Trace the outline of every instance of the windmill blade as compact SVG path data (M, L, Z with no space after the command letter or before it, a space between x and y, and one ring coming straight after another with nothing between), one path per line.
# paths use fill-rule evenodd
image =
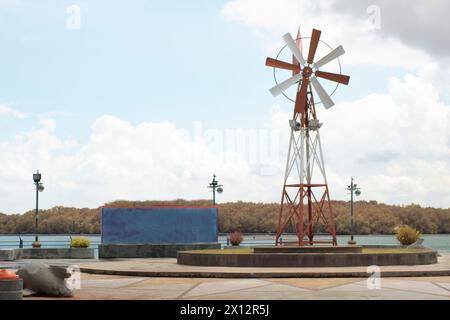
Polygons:
M314 29L313 29L309 51L308 60L307 60L309 64L312 64L314 61L314 59L317 49L320 39L321 35L321 31Z
M317 69L338 58L344 54L345 54L345 51L343 47L341 46L339 46L323 58L316 63L315 64L315 68Z
M309 84L309 80L310 79L306 78L302 81L300 89L297 94L296 102L295 107L295 112L301 114L299 113L304 113L307 100L307 91Z
M311 82L316 92L321 100L321 101L326 109L329 109L335 105L335 104L331 98L328 94L324 89L317 79L318 78L312 77L311 80Z
M341 84L348 85L350 80L350 77L345 75L338 74L325 72L320 71L316 71L315 74L318 77L326 79L332 81L337 82Z
M300 81L302 78L303 77L301 73L283 82L271 89L270 90L271 94L276 97L277 96L288 89L293 85Z
M302 55L303 53L303 48L301 36L300 27L299 27L297 32L296 45L299 50ZM299 66L300 68L300 64L298 60L297 60L294 55L292 58L294 66ZM299 73L300 73L300 71L298 72L293 71L292 77L293 76L294 76Z
M305 65L307 63L306 62L303 57L302 54L296 44L296 43L289 32L287 34L283 36L283 39L286 44L295 57L300 63L301 65Z
M278 60L270 58L267 58L266 62L266 66L292 71L297 73L296 74L300 72L301 70L300 66L288 63Z

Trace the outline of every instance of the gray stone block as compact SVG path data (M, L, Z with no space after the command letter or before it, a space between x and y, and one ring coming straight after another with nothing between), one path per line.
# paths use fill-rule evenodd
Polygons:
M23 296L23 292L22 291L23 287L23 283L22 279L19 279L15 280L0 280L0 300L22 300Z
M408 246L407 248L410 249L420 249L424 248L423 243L424 243L424 239L420 239L413 244Z
M0 250L0 261L12 261L16 259L16 254L14 249L10 249L12 250Z

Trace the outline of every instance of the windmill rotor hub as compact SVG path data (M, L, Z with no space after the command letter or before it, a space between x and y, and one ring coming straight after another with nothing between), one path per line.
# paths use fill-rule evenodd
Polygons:
M303 77L305 78L309 78L313 73L313 69L310 67L308 66L304 68L303 71Z

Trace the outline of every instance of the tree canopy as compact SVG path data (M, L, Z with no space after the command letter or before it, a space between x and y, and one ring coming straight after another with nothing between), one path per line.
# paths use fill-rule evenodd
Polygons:
M425 234L439 234L450 233L450 209L424 208L418 205L397 206L382 204L375 201L361 201L355 203L354 210L355 234L393 234L395 226L402 225L408 225ZM272 233L276 232L278 217L279 204L271 203L229 202L218 205L219 211L219 233L229 233L235 231L246 233ZM100 234L100 208L74 208L58 206L47 210L40 210L39 233L46 234ZM5 215L0 213L0 234L34 234L34 209L22 214ZM172 201L116 201L105 205L112 206L151 206L160 205L207 206L211 205L210 200L198 200L188 201L180 199ZM335 217L336 230L338 234L350 234L350 206L348 202L340 201L331 201ZM319 226L319 231L325 231L324 226Z

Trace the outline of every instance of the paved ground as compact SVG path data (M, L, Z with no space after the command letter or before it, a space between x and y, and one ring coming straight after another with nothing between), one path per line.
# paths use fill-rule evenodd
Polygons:
M367 299L404 300L416 299L437 300L445 299L450 301L450 277L416 278L395 278L381 279L381 290L369 290L365 279L352 278L302 279L213 279L191 278L153 278L113 276L82 274L81 289L76 291L76 296L72 299L127 299L134 300L145 299L218 300L302 300Z
M98 274L105 274L123 276L148 277L223 278L323 278L335 278L348 277L365 278L368 276L366 267L315 268L247 268L225 267L205 267L181 265L176 263L176 259L170 258L157 258L153 259L123 259L101 260L67 260L61 259L41 260L37 259L27 260L19 260L11 262L0 262L0 268L7 268L14 269L25 263L32 262L42 262L51 264L70 265L79 265L84 273ZM450 254L443 254L439 259L438 264L417 266L384 266L380 268L382 277L397 277L450 276Z
M180 277L210 277L233 278L255 278L286 277L301 277L305 278L310 277L367 277L367 267L317 268L247 268L225 267L205 267L181 265L176 263L176 259L166 258L159 259L123 259L98 261L94 263L82 263L81 267L84 272L91 273L130 276L151 276ZM450 254L444 254L438 258L438 264L418 266L391 266L381 267L382 277L422 276L450 276Z

